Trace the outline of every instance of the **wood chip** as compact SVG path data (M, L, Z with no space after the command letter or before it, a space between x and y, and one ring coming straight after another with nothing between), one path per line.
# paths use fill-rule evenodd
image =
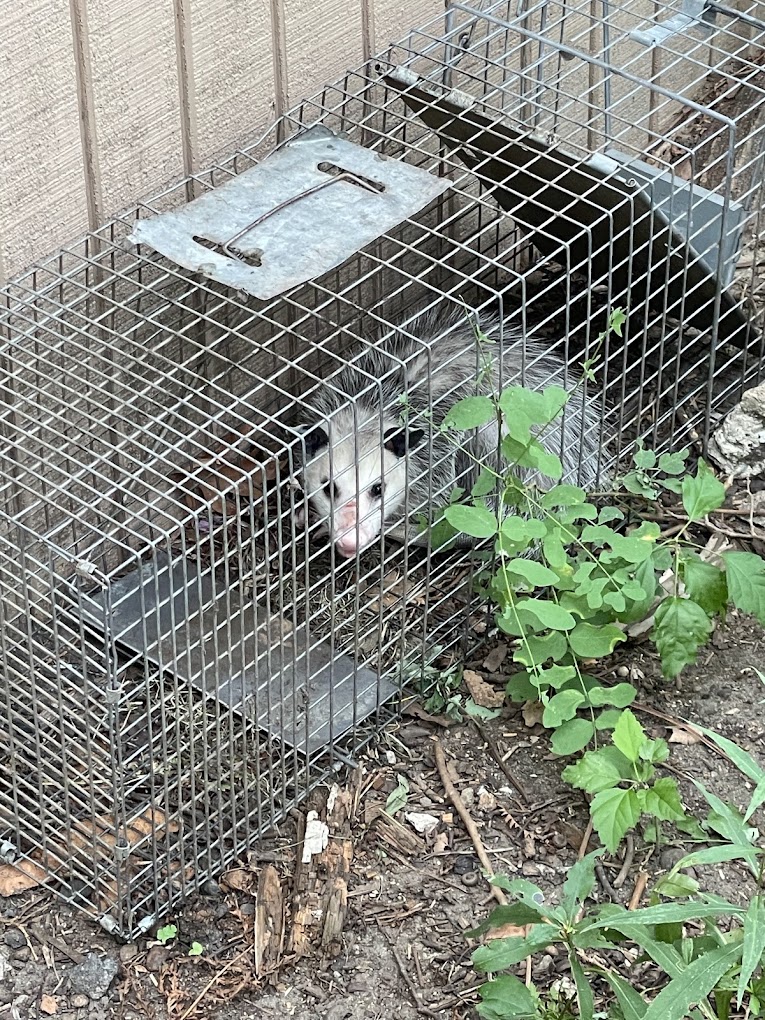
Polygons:
M702 735L696 731L686 727L673 727L668 738L668 742L683 745L694 745L698 743L702 740Z

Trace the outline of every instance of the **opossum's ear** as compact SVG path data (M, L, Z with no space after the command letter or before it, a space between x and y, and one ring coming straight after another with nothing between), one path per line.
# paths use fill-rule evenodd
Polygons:
M311 458L323 447L328 445L329 441L329 437L327 431L319 425L311 427L307 426L303 431L303 435L307 460Z
M417 447L423 440L425 434L423 430L412 430L398 429L388 429L384 435L384 448L400 458L404 457L407 449L411 450Z

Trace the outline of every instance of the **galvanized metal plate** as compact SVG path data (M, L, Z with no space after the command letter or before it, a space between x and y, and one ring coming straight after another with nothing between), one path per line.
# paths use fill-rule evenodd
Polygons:
M622 303L632 310L647 304L661 314L678 318L702 332L717 326L717 340L747 347L758 341L758 333L736 298L725 289L684 236L652 204L645 190L604 169L602 157L585 161L473 109L473 99L461 95L440 96L423 84L414 84L410 71L395 69L382 77L386 84L400 92L403 102L454 151L480 182L490 189L495 202L529 235L538 251L575 268L588 267L593 279L608 280L612 308Z
M338 266L353 254L418 212L447 189L450 182L415 166L390 158L350 142L321 125L315 125L267 157L263 162L181 208L152 218L137 221L128 239L136 244L147 244L177 264L265 301Z
M209 570L199 572L191 560L170 561L160 553L155 559L112 583L107 593L78 594L84 622L111 635L121 647L143 655L161 671L167 671L248 718L253 718L273 737L294 748L311 753L323 749L363 721L397 693L398 688L369 669L357 666L350 656L335 652L327 642L310 643L306 625L282 628L281 619L268 619L252 598L238 601L223 581L216 581Z

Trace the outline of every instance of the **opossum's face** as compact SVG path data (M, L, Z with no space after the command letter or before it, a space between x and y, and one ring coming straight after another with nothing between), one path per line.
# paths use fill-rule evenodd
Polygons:
M305 438L307 460L302 473L302 483L314 510L325 523L338 553L345 557L352 557L370 545L381 533L384 522L396 516L404 505L407 476L404 457L407 451L422 442L423 432L412 430L407 431L395 425L385 429L381 445L379 419L373 427L358 431L355 435L342 435L335 424L326 428L317 425Z

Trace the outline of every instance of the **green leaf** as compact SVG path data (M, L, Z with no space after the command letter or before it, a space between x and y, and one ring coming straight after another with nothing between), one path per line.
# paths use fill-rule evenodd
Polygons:
M600 658L609 655L613 650L617 643L626 640L624 632L611 624L597 626L584 622L579 622L569 636L569 644L575 654L581 658L592 659Z
M389 795L386 802L385 811L388 815L393 815L404 807L407 803L409 790L410 789L408 781L405 776L399 774L397 777L397 786Z
M633 460L636 467L642 470L650 470L654 468L657 461L657 457L654 451L645 448L641 443L634 454Z
M168 924L158 929L156 933L156 939L163 945L165 945L176 937L178 933L178 927L174 924Z
M725 572L711 564L704 562L696 553L685 553L682 559L682 570L684 583L693 601L700 605L709 616L714 616L724 611L728 603L728 590Z
M508 561L505 569L511 573L524 579L532 588L553 585L559 580L558 575L538 561L518 558Z
M594 1002L592 990L575 950L571 948L568 955L570 965L576 986L580 1020L593 1020L594 1010Z
M651 635L661 656L662 670L667 678L674 679L686 665L694 663L699 649L708 639L712 629L712 625L706 613L698 604L690 600L677 597L671 597L664 600L657 609Z
M695 901L690 903L664 903L632 911L625 911L617 917L609 911L602 917L597 918L586 928L595 929L612 927L630 938L637 937L642 928L652 925L676 923L694 919L715 918L730 914L737 917L743 916L745 908L722 901L711 903ZM644 939L640 934L641 945Z
M479 428L497 418L497 410L491 399L486 396L469 396L456 402L444 417L442 428L447 429L451 428L464 431Z
M657 780L645 793L645 812L663 820L678 820L684 817L684 813L675 779L665 777Z
M534 997L522 981L511 975L501 975L479 987L480 1002L475 1007L479 1016L489 1020L521 1020L538 1016Z
M631 985L617 974L608 970L599 968L598 972L609 984L617 998L624 1020L642 1020L649 1005L638 992L634 990Z
M738 859L745 859L752 862L765 851L755 846L739 846L728 844L723 844L706 848L687 854L674 865L671 873L702 864L715 864Z
M514 653L513 660L531 668L536 665L541 665L550 658L557 661L561 659L565 653L567 645L565 635L559 632L555 631L542 636L530 634L519 646Z
M603 853L603 849L597 849L576 862L569 870L562 889L562 898L561 902L570 923L575 920L579 907L590 895L595 885L595 864Z
M604 845L611 853L615 852L624 835L635 826L641 815L641 811L635 791L617 788L603 790L595 795L591 803L591 815L595 829Z
M576 624L574 617L566 610L554 603L546 600L535 598L523 598L518 601L517 608L530 613L545 627L553 630L564 631L572 630Z
M657 896L672 897L686 897L695 895L699 889L699 884L693 877L679 873L671 873L658 880L654 887L654 891Z
M686 467L686 461L690 453L689 447L676 452L662 454L659 458L658 465L659 469L666 474L673 475L684 474Z
M695 477L687 476L683 479L682 492L682 499L683 505L690 521L699 521L712 511L722 506L726 495L724 486L716 477L703 460L699 460Z
M197 941L193 941L189 949L188 953L189 957L200 956L203 954L205 947Z
M523 926L542 922L542 915L540 911L528 905L528 903L517 902L512 904L500 905L493 910L486 921L477 929L465 933L466 937L477 937L475 933L482 934L487 930L508 925Z
M597 687L589 692L589 701L595 707L606 705L611 705L617 708L625 708L634 701L637 694L636 688L631 684L624 682L611 687Z
M575 763L566 767L562 773L564 780L576 788L584 790L589 793L596 793L616 786L622 781L623 777L615 764L602 755L601 751L588 751Z
M497 718L502 712L502 708L488 708L477 704L472 698L468 698L465 702L464 709L467 716L474 718L485 720L489 720Z
M547 728L557 728L563 723L574 718L578 708L584 701L585 697L582 691L570 689L556 693L546 705L541 724Z
M558 484L543 494L539 501L540 505L545 508L564 507L585 503L587 498L585 491L578 487L568 484Z
M753 835L751 828L745 824L743 817L735 808L723 801L709 790L699 780L693 780L694 784L701 792L713 810L706 820L706 824L720 834L731 843L741 847L751 847Z
M735 944L724 946L703 954L687 966L681 974L672 980L653 1000L645 1014L643 1020L683 1020L693 1003L702 1002L718 982L736 961L741 954L741 947Z
M615 727L612 738L614 746L631 762L638 762L640 755L640 751L646 739L644 731L638 720L629 709L625 709Z
M472 497L479 498L487 495L492 492L497 488L498 480L496 473L490 468L484 467L481 470L475 482L472 486L470 491Z
M444 510L444 516L450 525L458 531L476 538L490 538L496 534L498 526L496 514L481 506L451 505Z
M737 609L755 616L761 624L765 627L765 561L757 554L745 552L726 552L721 555L726 567L727 585L730 599Z
M737 1005L740 1007L749 982L756 969L761 964L765 947L765 909L759 895L751 901L743 920L743 944L741 968L737 992Z
M704 727L697 725L697 729L714 742L724 751L739 770L757 785L746 811L744 818L745 822L765 800L765 772L751 755L733 741Z
M596 729L600 731L614 728L621 714L621 709L608 709L601 712L597 717L595 721Z
M551 749L554 755L567 756L578 753L591 741L594 733L594 726L590 719L576 718L564 723L553 733L551 741Z
M562 475L562 466L559 458L545 449L539 442L533 439L527 443L520 442L509 434L502 441L502 452L509 465L535 469L547 477L557 481Z
M523 960L528 956L545 948L558 939L558 929L549 923L532 926L527 936L494 939L489 943L476 949L472 955L473 966L479 971L496 973L504 970Z

